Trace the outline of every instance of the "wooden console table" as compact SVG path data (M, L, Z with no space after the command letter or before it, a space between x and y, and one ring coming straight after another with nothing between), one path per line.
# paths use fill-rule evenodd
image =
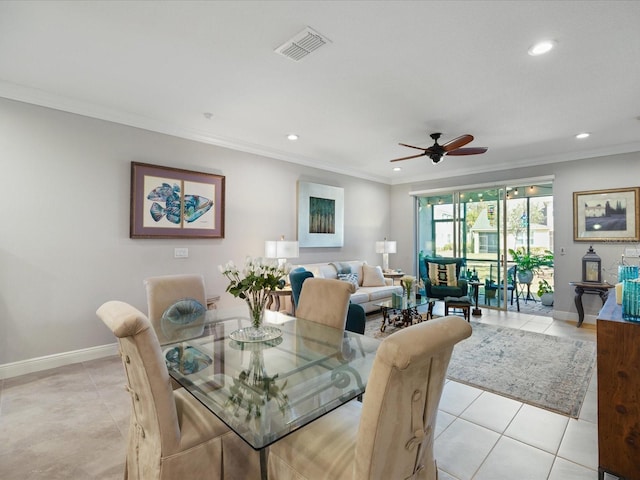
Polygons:
M638 402L638 394L640 387L640 324L622 320L621 306L616 303L615 295L611 295L597 317L597 368L598 390L598 479L603 480L605 472L628 480L640 479L640 406Z
M616 286L608 283L588 282L577 282L569 282L569 284L575 287L575 303L579 317L577 327L581 327L584 319L584 310L582 302L582 298L583 294L596 294L600 296L603 305L603 307L607 299L610 290Z

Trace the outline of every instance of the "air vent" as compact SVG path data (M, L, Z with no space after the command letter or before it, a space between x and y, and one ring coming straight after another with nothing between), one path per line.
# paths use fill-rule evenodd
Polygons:
M307 28L293 37L275 50L276 53L285 56L297 62L330 41L329 39L309 27Z

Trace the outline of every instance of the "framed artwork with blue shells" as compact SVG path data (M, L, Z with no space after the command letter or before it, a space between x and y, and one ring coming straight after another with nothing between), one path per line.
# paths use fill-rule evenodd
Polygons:
M131 162L131 198L130 221L130 238L224 238L225 176L135 162Z

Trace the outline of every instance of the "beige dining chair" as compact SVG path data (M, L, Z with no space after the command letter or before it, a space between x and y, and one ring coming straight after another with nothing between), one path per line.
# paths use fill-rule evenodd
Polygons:
M96 313L117 338L127 381L126 389L130 392L132 405L124 479L142 480L211 479L260 479L260 456L193 396L182 388L172 391L168 370L156 335L145 315L127 303L116 301L105 302Z
M268 462L269 480L368 480L389 479L436 480L437 468L433 453L434 433L437 411L451 354L455 344L471 335L472 327L463 319L455 315L417 324L394 333L382 341L375 358L363 402L349 402L270 446Z
M312 321L343 330L346 324L346 320L349 304L351 294L355 292L355 286L349 282L334 279L314 278L307 278L303 283L296 311L296 317Z
M203 276L198 274L179 274L150 277L144 280L146 291L148 311L148 317L161 345L181 340L179 337L180 331L163 327L162 317L172 305L181 300L188 299L195 300L201 305L203 310L206 309L206 301L205 284Z

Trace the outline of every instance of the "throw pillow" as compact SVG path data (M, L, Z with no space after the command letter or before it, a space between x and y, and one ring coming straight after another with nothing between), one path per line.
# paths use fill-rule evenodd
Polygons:
M185 325L193 322L206 313L206 308L201 303L194 299L190 298L186 298L177 301L173 304L163 313L162 318L163 321L168 321L174 324Z
M446 264L430 263L428 264L429 278L432 284L432 285L445 286L457 286L456 271L456 264L454 263Z
M336 270L338 275L341 274L348 274L352 273L352 269L350 264L349 263L341 262L333 262L329 264L332 265Z
M353 273L347 273L345 274L338 274L338 279L341 280L349 282L353 284L356 290L357 290L359 286L358 275Z
M363 277L362 286L364 287L385 286L386 284L381 267L379 266L375 266L363 265Z

